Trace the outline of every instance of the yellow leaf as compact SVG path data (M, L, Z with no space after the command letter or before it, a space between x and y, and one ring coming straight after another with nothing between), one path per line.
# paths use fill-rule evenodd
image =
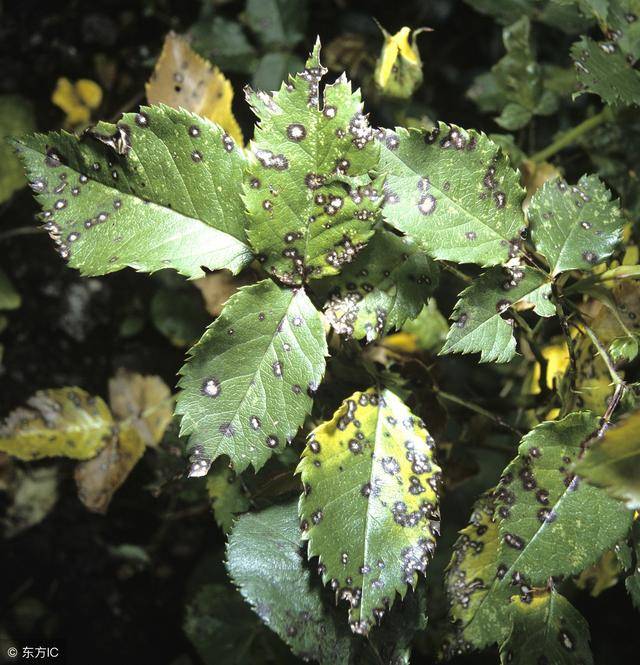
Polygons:
M535 163L529 160L525 160L520 167L522 174L522 183L526 190L526 195L522 205L523 210L527 210L532 197L539 188L543 186L545 182L561 175L560 171L553 165L548 162Z
M88 79L81 79L73 83L68 78L59 78L51 98L52 102L66 113L65 126L72 128L87 124L91 117L91 111L96 109L102 103L102 90L98 84Z
M592 597L597 597L605 590L616 585L620 574L620 568L617 557L612 550L606 552L597 562L585 570L576 578L575 583L578 588L588 591Z
M156 446L160 441L173 416L173 401L169 387L157 376L146 376L120 369L109 382L109 393L110 405L114 415L120 421L125 421L129 425L137 430L145 444L149 446Z
M384 340L384 345L390 347L394 350L406 353L415 353L418 349L417 334L400 331L400 332L387 336Z
M96 456L77 465L74 474L78 490L78 495L83 504L91 511L104 514L115 492L124 482L143 454L145 449L145 443L137 429L131 426L122 428L117 439L112 441Z
M422 82L422 64L415 40L418 33L429 29L423 28L412 32L410 28L405 26L392 36L380 25L385 40L382 50L377 62L374 77L376 85L386 96L408 99Z
M54 456L63 456L78 459L87 459L93 457L114 437L114 421L106 404L98 397L93 397L80 388L64 388L51 390L40 391L28 400L26 407L19 407L11 413L0 427L0 450L20 459L31 460Z
M207 118L221 126L241 146L243 142L242 132L232 112L233 87L219 69L193 51L184 37L171 32L166 37L162 51L150 80L146 85L147 100L151 104L164 104L177 108L181 107Z
M565 372L569 364L569 355L566 342L550 344L540 350L547 363L547 372L546 381L549 389L554 389L554 383L557 387L562 376ZM530 392L537 395L540 391L539 381L540 375L540 365L536 362L533 369L530 384Z
M220 270L193 281L193 283L200 291L204 300L207 312L213 316L218 316L227 300L242 286L247 285L256 281L256 275L249 271L245 270L243 275L234 277L228 270Z

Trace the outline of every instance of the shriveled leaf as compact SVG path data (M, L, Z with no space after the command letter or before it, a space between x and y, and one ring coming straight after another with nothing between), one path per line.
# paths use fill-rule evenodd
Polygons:
M279 452L296 433L311 407L313 394L317 388L324 372L327 349L323 324L319 314L302 289L283 289L268 279L254 285L243 288L229 300L221 314L190 353L190 359L183 368L176 413L182 415L181 434L190 436L192 460L191 475L205 475L214 458L227 454L238 474L251 463L258 470L274 452Z
M21 306L21 297L4 271L0 267L0 310L12 310Z
M159 376L151 375L144 375L120 369L109 382L109 403L115 417L137 430L146 446L155 446L160 442L173 417L173 400L170 389Z
M636 411L624 417L616 426L606 431L603 438L595 442L587 451L584 457L577 461L575 468L576 474L594 486L602 488L613 497L623 500L629 509L640 509L640 411Z
M611 105L640 105L640 73L627 58L614 41L598 42L584 36L572 46L571 55L574 62L578 78L585 91L599 95L603 101Z
M100 106L104 94L99 84L89 79L82 79L72 82L65 77L58 79L51 98L52 103L62 109L66 115L65 122L65 127L71 129L86 126L90 121L92 112Z
M379 149L374 140L374 132L363 113L359 90L353 93L345 76L325 87L321 97L319 85L326 71L319 61L319 41L302 72L293 77L275 93L247 91L248 100L259 119L251 149L250 163L244 189L245 199L250 218L247 234L265 269L287 284L299 284L309 279L338 273L344 264L351 262L370 236L383 199L382 178L372 182L368 174L377 164Z
M422 30L418 29L412 32L410 28L406 26L393 35L380 26L384 37L384 43L376 64L374 75L374 82L384 96L401 99L409 99L423 81L422 63L416 41L416 37Z
M75 387L40 391L28 400L25 407L20 407L11 412L0 426L0 450L24 460L32 460L55 456L63 456L78 459L87 459L93 457L107 444L111 441L114 433L114 422L110 411L101 398L92 396L83 390Z
M262 628L258 620L237 591L226 585L208 583L199 588L196 594L187 604L184 622L184 631L205 665L244 665L248 662L259 664L268 662L265 653L272 653L271 644L268 643L266 630Z
M311 556L319 556L323 582L328 582L339 598L350 603L349 621L354 632L366 635L395 601L396 592L404 597L408 585L415 586L419 573L425 574L439 531L438 489L441 472L434 459L435 443L421 422L392 391L371 388L365 392L356 392L340 406L331 420L322 424L312 432L298 468L305 488L298 506Z
M603 554L596 563L582 571L578 577L574 580L577 587L584 590L588 591L592 597L597 597L604 591L614 586L618 583L621 572L621 566L615 553L612 549Z
M256 281L255 275L250 270L244 272L242 276L235 277L228 271L223 270L209 274L202 278L193 281L193 285L199 289L205 302L205 308L210 315L217 317L220 313L224 305L231 296L235 294L240 287L250 284Z
M239 476L226 464L222 464L220 459L207 475L206 487L213 511L215 520L219 527L226 533L230 532L235 518L237 514L246 512L250 506L249 499L242 486Z
M150 80L146 85L146 93L149 104L164 104L176 108L183 108L216 123L236 142L242 146L243 138L241 130L232 112L232 103L234 92L231 84L217 67L200 56L192 49L184 37L170 31L165 38L163 48Z
M454 625L452 636L446 640L444 647L445 655L449 657L462 654L475 647L479 648L493 642L501 642L508 634L508 625L505 619L508 594L489 593L495 581L498 568L499 519L496 513L494 492L490 491L481 496L475 504L468 526L462 530L453 548L453 554L446 572L445 585L450 607L450 612Z
M505 470L496 491L500 518L499 577L519 588L544 584L549 577L576 574L593 563L625 535L631 524L631 514L623 505L607 496L605 492L580 481L571 471L571 464L576 460L583 444L597 429L600 418L588 412L571 413L560 421L542 423L523 438L519 448L519 455Z
M531 223L532 239L538 251L544 255L548 261L553 275L572 269L589 270L609 257L620 240L624 222L617 202L611 200L611 193L597 176L581 176L577 185L571 186L561 179L546 182L532 197L528 210L528 215Z
M0 95L0 162L3 166L0 170L0 204L10 198L13 193L27 184L21 164L6 141L7 138L34 131L36 127L35 115L31 103L22 97L15 95Z
M145 451L145 443L138 430L131 426L120 429L118 436L109 443L93 458L80 463L75 467L74 475L78 491L78 496L87 509L95 513L105 514L113 496L127 478Z
M535 591L532 598L524 601L518 597L513 598L510 607L510 617L513 623L510 634L500 648L501 664L526 665L539 665L543 663L553 663L553 665L593 665L593 658L589 645L589 627L582 615L562 596L555 590L547 591Z
M152 272L164 268L172 268L189 277L203 276L202 266L212 269L227 268L236 273L252 259L244 234L245 213L239 190L246 159L230 137L215 125L186 111L159 106L141 108L140 113L127 113L115 124L101 123L79 139L68 133L37 134L17 140L14 145L23 160L36 197L43 208L44 227L55 241L58 252L85 275L105 274L130 266L140 271Z
M503 263L520 252L520 231L526 225L521 207L524 195L518 175L498 146L483 134L440 122L433 131L397 128L395 132L387 130L381 138L380 172L387 173L384 216L390 224L413 238L435 258L490 266Z
M516 343L513 333L513 320L508 317L509 308L525 300L533 300L538 313L543 316L550 316L554 312L553 307L549 301L550 287L547 277L541 272L523 266L511 268L496 267L484 273L461 293L452 315L454 322L449 332L441 353L470 353L479 352L481 362L507 362L515 355Z
M325 280L320 286L321 293L326 293L325 316L336 332L345 336L372 341L391 329L398 328L408 319L413 319L418 315L428 297L437 286L439 274L438 269L434 262L412 242L380 228L366 247L352 264L345 267L339 276Z
M313 584L311 574L302 557L300 533L295 504L270 507L258 513L241 516L232 530L227 549L227 565L230 576L244 597L265 624L280 636L290 647L295 655L330 665L349 662L350 640L337 626L323 601L320 587Z

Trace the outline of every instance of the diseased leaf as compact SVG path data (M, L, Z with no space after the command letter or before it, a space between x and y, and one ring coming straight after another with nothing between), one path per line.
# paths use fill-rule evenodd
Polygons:
M320 45L318 41L303 72L293 77L275 93L247 91L248 100L259 119L251 147L250 163L244 188L245 200L249 214L248 237L265 269L286 284L299 284L309 279L338 273L344 264L351 262L373 232L372 228L383 199L381 177L372 182L368 174L377 164L379 148L374 141L374 132L363 113L359 90L353 93L345 76L326 86L321 97L319 84L327 70L319 62Z
M181 435L190 435L191 466L190 475L197 476L206 474L212 461L222 454L228 455L237 473L241 472L251 463L257 471L274 452L279 452L295 435L311 407L312 399L324 372L327 349L321 317L302 289L283 289L268 279L251 286L244 287L229 300L220 315L190 352L190 358L183 368L176 413L182 415Z
M513 623L510 634L500 648L501 664L526 665L538 665L545 663L556 665L593 665L593 658L589 646L589 626L580 613L562 596L555 590L547 591L541 590L534 592L533 597L524 601L518 597L513 598L510 607L510 616Z
M16 141L15 146L25 164L32 188L44 210L42 217L59 253L84 275L106 274L130 266L140 271L151 272L170 267L189 277L203 276L202 266L212 269L225 268L237 272L251 260L251 252L246 244L244 232L245 213L239 189L245 162L243 154L219 127L186 111L160 107L141 107L140 113L128 113L116 124L100 123L79 139L68 133L36 134Z
M593 563L625 535L631 524L631 513L601 490L579 481L571 472L571 464L577 457L584 442L597 430L600 418L588 412L576 412L559 421L542 423L524 437L519 447L519 455L505 470L496 491L497 511L500 519L499 577L519 588L524 595L523 588L544 584L549 577L576 574Z
M594 486L602 488L610 495L625 502L629 509L640 509L640 411L636 411L624 417L616 426L608 428L602 439L596 441L588 449L584 457L578 460L575 466L575 473Z
M232 112L233 88L219 69L193 51L185 38L170 31L165 38L163 48L150 80L146 85L147 100L151 105L165 104L174 108L183 108L216 123L237 143L242 145L243 139L241 130Z
M365 392L356 392L340 406L331 420L322 424L312 432L298 468L305 488L299 508L310 556L319 556L323 582L328 582L339 598L350 603L349 621L353 632L367 634L394 602L396 592L404 597L408 585L415 586L420 572L424 574L435 547L435 539L439 532L438 488L441 472L434 460L435 443L418 417L391 391L371 388Z
M74 475L78 490L78 496L87 509L95 513L105 514L114 494L124 482L143 454L145 449L145 443L138 430L131 426L120 428L118 436L108 443L95 457L79 463L74 470Z
M381 136L380 172L387 174L384 216L388 223L410 236L435 258L490 266L505 262L520 253L520 231L526 225L521 207L524 195L518 175L498 146L483 134L440 122L433 131L397 128L395 132L387 130Z
M63 456L78 459L87 459L93 457L112 440L114 433L114 421L108 408L101 398L92 396L83 390L75 387L40 391L28 400L25 407L20 407L11 412L0 426L0 450L23 460L32 460L55 456Z
M115 417L120 421L124 421L138 432L144 444L148 446L155 446L159 444L173 417L173 400L170 389L159 376L143 375L121 369L109 381L109 403Z
M258 513L245 515L239 518L230 536L227 551L227 565L230 576L244 597L265 624L280 636L291 648L295 655L330 665L349 662L350 642L348 636L340 631L322 600L321 588L313 585L311 574L303 561L299 527L295 504L270 507Z
M239 477L233 470L228 468L228 464L222 464L220 459L207 475L206 486L211 503L215 520L219 527L226 533L230 532L236 515L247 511L251 505L243 488Z
M493 642L499 642L506 638L508 631L508 624L505 619L508 594L489 593L493 588L498 568L499 520L495 510L495 496L492 490L480 497L474 506L469 525L462 530L453 548L453 554L446 572L445 583L454 629L453 635L444 644L445 656L450 657L464 653L475 647L479 648Z
M412 242L380 228L355 261L344 268L339 276L325 280L318 285L321 293L325 294L326 301L324 306L325 316L337 333L357 339L374 340L391 329L398 328L408 319L413 319L418 315L428 297L438 285L439 270L434 262Z
M20 162L5 139L28 132L34 131L36 127L35 115L31 103L19 95L0 95L0 162L3 166L0 170L0 203L6 201L18 190L27 184Z
M588 37L584 36L572 46L571 52L578 78L586 92L590 92L600 96L605 103L612 105L640 105L640 74L627 59L625 55L613 41L602 42L598 43Z
M532 300L536 306L536 311L543 316L549 316L554 313L553 307L549 301L550 287L548 279L543 273L527 267L517 267L510 268L496 267L483 274L461 293L452 315L454 322L450 329L444 346L441 353L467 353L480 352L480 362L508 362L516 353L516 341L513 334L513 320L507 318L509 308L524 300Z
M532 239L538 251L544 255L548 261L553 275L572 269L589 270L609 257L620 240L624 222L617 203L611 201L611 193L595 175L581 177L577 185L571 186L561 179L546 182L532 197L528 210L531 227Z

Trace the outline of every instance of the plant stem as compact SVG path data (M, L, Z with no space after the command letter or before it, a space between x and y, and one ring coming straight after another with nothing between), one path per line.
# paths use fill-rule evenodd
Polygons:
M467 284L470 284L473 280L472 276L467 275L451 264L446 261L442 261L441 266L449 272L451 273Z
M0 242L4 240L19 236L26 235L40 234L45 232L39 227L35 227L30 226L26 227L20 227L8 230L0 233Z
M601 112L587 119L578 125L564 132L554 141L548 146L530 157L530 160L537 163L549 160L549 158L573 143L584 134L612 118L612 114L609 107L605 107Z

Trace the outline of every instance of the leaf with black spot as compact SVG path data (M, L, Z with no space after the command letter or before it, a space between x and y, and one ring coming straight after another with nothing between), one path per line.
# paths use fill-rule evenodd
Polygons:
M297 656L329 665L348 663L351 648L348 634L337 625L330 610L323 601L321 587L313 584L312 576L303 559L300 533L295 504L271 507L254 514L243 515L237 521L230 536L227 551L227 567L231 578L243 596L264 623L282 638Z
M408 585L415 586L419 573L424 574L434 550L439 528L439 484L441 472L434 459L435 443L421 422L392 391L371 388L365 392L356 392L341 405L331 420L322 424L312 432L298 468L305 490L300 499L299 510L305 537L309 542L309 556L319 556L322 579L336 592L338 599L350 603L349 620L353 632L367 634L394 602L396 593L404 597Z
M519 174L513 169L497 144L481 133L440 122L432 131L399 128L380 132L381 149L379 171L386 174L384 216L387 222L414 239L435 258L490 266L503 263L520 252L520 234L526 222L521 208L525 193L519 182Z
M170 267L190 278L204 275L202 267L213 269L226 268L236 273L251 261L252 255L246 240L244 226L246 217L240 191L245 161L243 153L220 127L192 113L163 106L141 107L140 113L126 113L115 125L102 122L79 138L65 132L32 135L15 141L14 145L24 163L32 187L43 210L41 217L61 256L84 275L103 275L129 266L147 273Z
M295 435L311 408L313 395L323 377L327 348L322 318L302 289L285 289L268 279L240 290L228 300L220 315L190 352L189 360L182 369L176 413L182 415L181 434L190 436L191 475L205 475L214 459L223 454L228 455L236 472L240 474L250 463L257 471L273 453L280 452Z
M611 200L611 193L597 177L583 175L577 185L571 186L561 179L546 182L533 196L528 209L532 240L538 250L548 261L553 275L572 269L589 270L609 257L620 240L624 223L618 203Z
M500 661L502 665L592 665L594 661L589 645L590 634L587 622L568 600L553 589L549 590L537 590L526 601L518 597L512 599L509 612L512 623L511 631L505 641L500 647Z
M554 304L550 300L551 286L547 276L540 271L524 266L496 267L484 273L462 292L452 315L453 322L441 353L471 353L480 352L480 362L507 362L514 357L516 349L516 342L513 332L513 319L509 317L509 308L523 301L531 302L540 316L552 316L555 312Z
M324 280L318 284L318 289L325 299L324 313L335 331L346 336L371 341L402 325L406 320L416 318L438 283L439 271L435 262L412 242L383 229L379 229L366 247L354 262L344 268L339 276Z
M310 279L339 273L343 265L352 261L373 232L372 228L383 200L383 178L372 181L369 175L378 162L379 146L374 140L374 132L364 114L359 91L352 92L350 82L343 76L320 92L320 82L326 71L319 61L320 46L318 41L303 72L291 77L278 91L271 93L247 91L248 100L259 119L251 147L248 172L245 179L244 196L250 218L248 232L251 244L267 271L286 284L300 284Z

